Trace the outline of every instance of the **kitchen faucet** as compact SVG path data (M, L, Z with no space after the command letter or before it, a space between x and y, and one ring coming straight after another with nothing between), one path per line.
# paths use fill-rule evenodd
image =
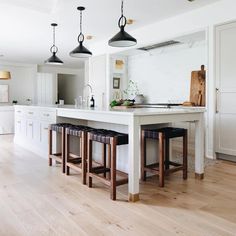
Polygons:
M89 99L91 93L92 96L92 90L93 92L92 86L90 84L86 84L83 89L83 96L85 99L84 101L86 104L87 107L88 105L89 101L90 97ZM90 88L89 89L90 94L89 93L87 97L86 95L86 99L85 97L85 95L84 91L86 88Z

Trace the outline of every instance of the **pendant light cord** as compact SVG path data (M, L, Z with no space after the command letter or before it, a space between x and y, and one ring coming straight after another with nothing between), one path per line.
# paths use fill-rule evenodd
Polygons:
M80 33L78 37L78 41L79 43L83 43L84 39L84 36L82 32L82 10L80 10Z
M53 26L53 46L55 46L55 26Z
M125 16L124 15L124 1L122 0L121 5L121 17L119 19L118 24L119 28L124 28L126 26L127 20Z
M123 14L123 3L124 5L123 1L124 0L122 0L121 7L121 17L125 16Z
M55 55L58 51L58 49L56 45L55 44L55 37L56 39L55 34L55 30L56 24L53 25L52 23L53 29L53 44L51 48L50 49L51 53L55 53Z

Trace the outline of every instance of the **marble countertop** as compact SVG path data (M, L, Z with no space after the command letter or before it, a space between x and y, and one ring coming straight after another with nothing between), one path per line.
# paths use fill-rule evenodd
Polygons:
M75 112L99 113L121 114L124 115L124 114L131 115L138 115L136 116L143 115L172 114L176 114L183 113L181 114L188 113L202 113L206 111L206 107L182 107L184 106L165 108L126 108L120 109L114 108L116 109L110 108L101 108L97 107L93 108L87 107L76 107L73 105L16 105L17 107L20 106L31 108L35 107L36 108L53 108L57 110L69 110Z

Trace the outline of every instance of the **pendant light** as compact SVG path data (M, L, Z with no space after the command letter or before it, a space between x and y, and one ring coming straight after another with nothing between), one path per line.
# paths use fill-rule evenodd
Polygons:
M122 0L121 7L121 17L119 18L118 25L120 29L120 32L118 33L112 38L108 41L109 46L116 47L128 47L133 46L137 44L137 40L133 37L130 35L124 30L126 25L127 21L126 17L123 14L123 0Z
M64 62L60 60L56 55L57 51L58 53L58 48L55 44L55 28L57 25L56 23L52 23L51 25L53 28L53 44L51 48L50 49L51 54L52 52L52 56L45 61L45 64L58 65L62 65L63 63Z
M92 54L87 48L83 46L84 38L84 34L82 32L82 11L86 10L85 9L85 7L80 6L76 9L80 11L80 32L78 38L79 45L72 51L71 50L70 55L71 57L82 58L87 58L91 56L92 56Z

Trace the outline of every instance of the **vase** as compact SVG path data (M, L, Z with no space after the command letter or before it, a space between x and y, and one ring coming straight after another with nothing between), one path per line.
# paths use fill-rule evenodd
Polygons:
M145 98L143 94L137 94L135 97L135 104L143 104L145 102Z

